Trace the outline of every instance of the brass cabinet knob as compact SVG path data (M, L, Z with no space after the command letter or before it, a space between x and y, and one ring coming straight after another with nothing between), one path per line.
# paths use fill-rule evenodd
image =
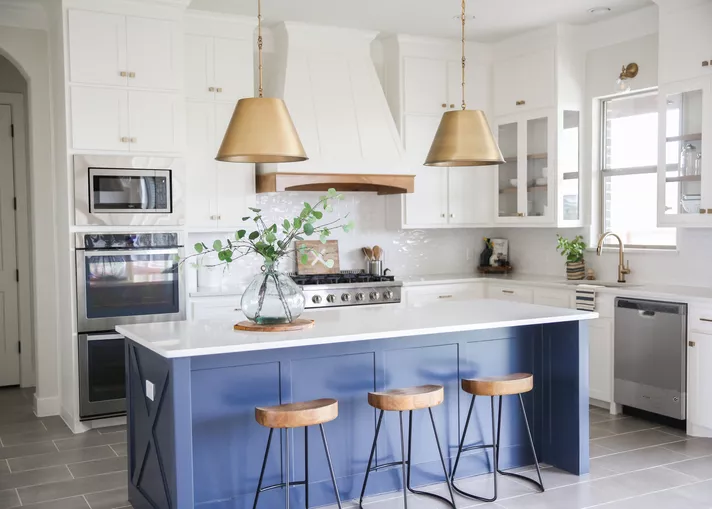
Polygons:
M208 88L209 92L213 92L215 91L215 87L210 87Z
M702 209L702 207L699 211L700 214L705 214L707 213L707 209Z
M124 143L128 143L129 142L129 138L127 137L121 137L120 140L120 142Z
M696 342L692 341L689 341L688 344L690 347L694 347L696 346Z
M129 72L128 75L129 78L134 78L136 77L136 73L134 72Z
M218 93L222 93L223 91L224 90L220 87L218 87L217 89L216 87L216 92Z
M519 100L517 101L516 102L516 106L521 106L526 104L526 101L524 100Z
M454 104L450 104L450 108L454 108L456 106Z
M712 65L712 61L703 61L702 63L702 67L710 67L708 66Z
M442 108L447 108L447 104L446 103L442 103Z
M127 73L126 71L122 71L119 73L121 77L127 77Z
M130 140L131 143L135 143L137 142L137 138L135 137L131 137Z
M454 218L454 214L452 212L449 216L450 218Z

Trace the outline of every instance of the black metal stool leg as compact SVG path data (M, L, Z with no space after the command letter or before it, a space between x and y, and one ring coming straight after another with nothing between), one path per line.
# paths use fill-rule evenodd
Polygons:
M359 508L363 509L363 500L365 493L367 483L376 449L378 436L379 436L380 428L382 423L384 412L385 411L381 410L378 419L373 442L371 450L365 475L364 481L360 495L359 502Z
M265 471L270 447L273 435L274 429L270 429L264 458L259 479L254 501L253 505L253 509L256 509Z
M413 489L411 485L412 445L412 433L413 411L409 411L408 453L407 458L407 489L411 492L415 494L427 496L437 499L447 504L454 509L456 509L454 498L450 484L449 478L440 446L439 438L435 427L431 409L427 409L429 410L435 436L436 442L442 463L446 481L449 489L452 501L450 501L443 497L434 493L427 492Z
M454 477L455 477L460 458L463 451L464 444L466 436L474 406L475 402L475 397L473 394L471 401L468 412L465 425L463 431L461 440L459 445L455 463L451 475L451 481L454 481Z
M405 442L403 422L403 412L399 410L400 428L401 449L402 457L402 461L401 463L402 467L403 489L403 496L404 508L407 509L407 474L406 461Z
M308 426L305 426L304 431L305 429L305 482L304 480L305 488L305 508L309 509L309 463L308 459L309 455L308 440Z
M335 474L328 446L325 432L323 424L319 424L320 429L325 452L332 482L337 502L338 508L342 509L342 506L340 496L338 490Z
M290 499L289 495L290 483L290 448L289 431L290 431L287 427L285 430L285 508L288 509L290 508Z

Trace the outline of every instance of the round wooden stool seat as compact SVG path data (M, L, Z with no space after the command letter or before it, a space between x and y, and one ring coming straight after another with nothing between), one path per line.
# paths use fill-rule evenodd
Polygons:
M438 385L425 385L413 387L396 389L380 392L368 392L368 403L375 408L387 411L408 411L429 408L441 404L444 399L444 390L442 386Z
M462 379L461 385L463 390L468 393L478 396L500 396L521 394L533 390L533 375L526 373L516 373L516 374L494 377L487 377L472 379Z
M269 407L255 407L255 418L260 425L270 428L292 428L303 427L322 424L336 419L338 415L338 402L334 399L320 399L310 401L287 404Z

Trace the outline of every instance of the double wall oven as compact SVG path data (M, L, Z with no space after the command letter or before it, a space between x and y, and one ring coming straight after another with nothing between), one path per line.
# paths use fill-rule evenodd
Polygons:
M77 305L78 315L79 347L80 419L92 419L123 414L125 410L125 365L124 338L113 331L116 325L178 320L184 320L186 315L183 271L178 261L184 254L183 241L179 233L145 233L129 234L110 233L106 234L77 234L76 241Z

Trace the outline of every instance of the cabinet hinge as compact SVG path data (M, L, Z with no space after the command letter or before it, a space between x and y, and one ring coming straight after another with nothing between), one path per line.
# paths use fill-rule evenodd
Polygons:
M15 274L16 272L16 282L19 282L20 281L19 270L20 269L16 269Z
M10 124L10 133L12 138L16 137L15 136L14 124Z
M22 346L20 341L18 341L18 353L22 354Z

